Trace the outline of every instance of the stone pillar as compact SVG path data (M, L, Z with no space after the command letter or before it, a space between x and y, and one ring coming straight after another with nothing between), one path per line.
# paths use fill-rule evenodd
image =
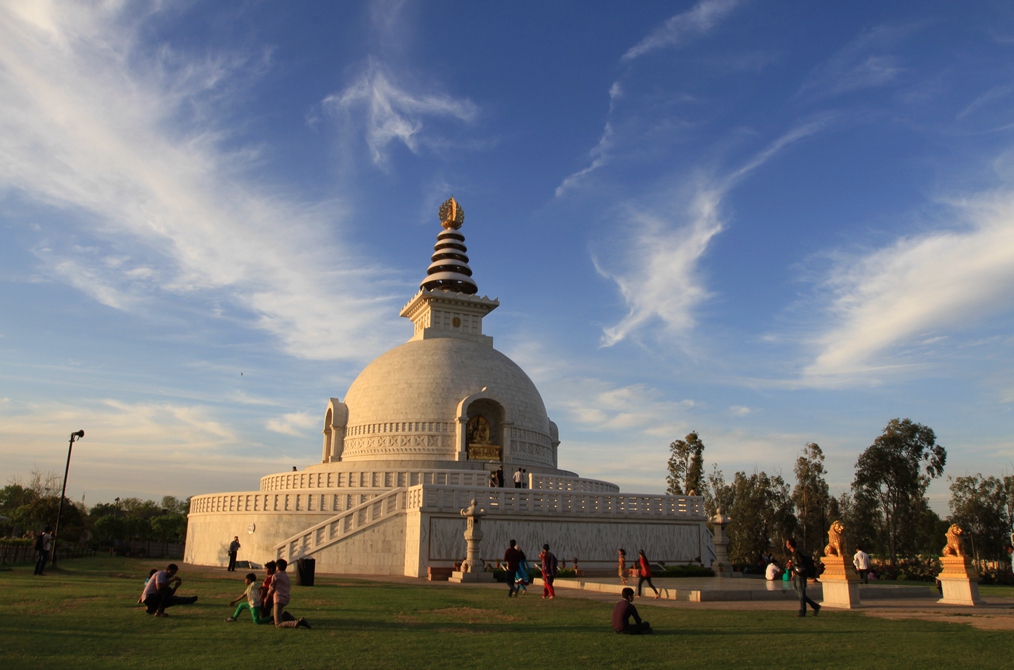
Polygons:
M464 535L467 545L466 560L462 563L460 571L454 571L448 581L457 583L468 582L488 582L493 581L493 574L484 572L484 564L480 557L483 534L480 528L481 517L485 515L485 511L477 506L476 499L473 498L467 508L460 510L460 514L466 518L466 528Z
M861 607L859 589L860 577L855 571L845 544L844 527L839 521L835 521L828 532L828 544L824 550L824 556L820 559L825 568L820 577L823 598L820 605L834 608L853 609Z
M941 563L944 569L938 576L942 587L943 597L937 602L941 604L973 606L981 606L985 604L979 596L978 583L979 576L976 569L971 565L970 557L965 554L963 540L963 531L958 525L952 525L947 532L947 545L942 552Z
M729 540L724 528L733 520L727 516L723 515L720 507L710 520L713 526L714 541L716 558L712 565L712 569L718 577L729 577L733 576L733 568L727 557L727 548Z

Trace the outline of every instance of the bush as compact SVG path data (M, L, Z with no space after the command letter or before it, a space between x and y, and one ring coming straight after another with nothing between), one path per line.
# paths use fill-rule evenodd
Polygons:
M999 585L1014 586L1014 573L1008 570L985 570L980 572L980 578L979 583L985 585Z
M4 538L0 540L0 546L29 546L34 545L34 539L30 538Z

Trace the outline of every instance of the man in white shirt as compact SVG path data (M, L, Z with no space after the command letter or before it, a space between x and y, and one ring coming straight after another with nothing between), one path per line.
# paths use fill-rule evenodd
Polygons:
M853 561L856 570L863 579L864 583L868 584L868 578L870 566L870 558L868 554L863 551L861 547L857 546Z
M778 568L777 561L772 560L767 566L765 570L765 577L767 581L775 581L779 579L782 571Z
M519 489L522 488L522 471L520 467L519 467L513 476L514 486Z

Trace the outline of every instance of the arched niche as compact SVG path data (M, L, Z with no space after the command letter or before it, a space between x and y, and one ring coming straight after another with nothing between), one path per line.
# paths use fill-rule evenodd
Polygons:
M325 415L323 431L323 448L322 463L336 462L341 460L348 421L348 407L338 399L330 398Z
M511 420L509 408L496 393L483 388L483 391L468 396L460 401L457 407L456 425L456 461L475 460L481 462L497 461L504 462L508 461ZM470 441L472 446L472 459L469 452ZM481 429L485 422L485 432Z

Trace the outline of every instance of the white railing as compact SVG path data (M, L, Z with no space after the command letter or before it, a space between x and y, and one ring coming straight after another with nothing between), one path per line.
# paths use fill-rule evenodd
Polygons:
M454 513L463 508L474 498L491 514L603 515L614 516L706 519L702 497L587 492L570 490L494 488L486 486L460 486L425 483L386 491L320 492L264 493L260 492L213 494L192 497L190 514L235 513L299 513L316 514L325 513L344 514L394 490L408 489L408 509Z
M532 489L587 492L598 493L619 493L619 486L605 481L566 476L546 475L529 473L529 488Z
M318 551L370 526L405 510L407 501L406 488L400 487L373 498L367 502L349 509L338 515L301 532L291 537L275 546L276 558L283 558L289 561Z
M337 471L311 471L283 473L265 476L261 479L260 488L261 492L312 489L371 488L389 489L401 487L409 487L421 484L432 484L456 486L487 486L489 479L489 473L483 470L403 470L394 469L390 470L369 470L349 472Z
M707 519L700 496L681 496L575 492L532 489L512 489L451 487L424 485L410 488L407 508L430 512L444 512L455 513L467 506L472 498L491 515L531 514L576 516L647 517L666 519L674 517L697 520Z
M340 512L365 502L381 493L377 491L351 493L343 492L337 493L332 491L325 493L301 491L303 492L277 493L249 492L213 494L195 496L191 499L190 514L213 513L248 512L319 513Z

